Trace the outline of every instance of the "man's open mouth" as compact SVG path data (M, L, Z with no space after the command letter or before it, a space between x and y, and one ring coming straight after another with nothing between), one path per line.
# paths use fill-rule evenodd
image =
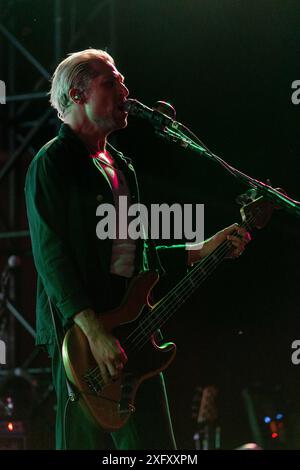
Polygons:
M120 103L117 107L118 109L118 110L123 112L127 112L125 108L125 102Z

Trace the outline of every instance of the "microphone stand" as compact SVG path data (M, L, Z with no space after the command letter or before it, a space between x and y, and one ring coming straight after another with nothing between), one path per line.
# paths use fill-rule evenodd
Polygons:
M288 212L297 217L300 217L300 202L295 200L294 200L282 192L261 181L253 178L233 167L219 157L208 150L198 143L197 143L181 131L179 127L187 128L174 120L174 130L168 127L161 129L156 128L155 133L160 137L179 145L184 148L189 149L202 156L223 167L230 174L253 189L258 190L261 195L272 202L274 205L284 209Z

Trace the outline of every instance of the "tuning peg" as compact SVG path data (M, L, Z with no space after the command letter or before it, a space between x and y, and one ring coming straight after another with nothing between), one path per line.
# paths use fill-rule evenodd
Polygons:
M271 187L272 187L272 184L270 179L269 178L266 180L266 184Z
M254 201L257 196L257 189L253 188L251 189L250 189L236 197L235 202L236 200L236 203L243 206L249 203Z

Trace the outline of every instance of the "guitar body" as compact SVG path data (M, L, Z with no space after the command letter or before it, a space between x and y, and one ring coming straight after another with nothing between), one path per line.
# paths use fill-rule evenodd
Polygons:
M173 360L176 353L176 347L174 343L166 343L161 346L157 346L153 332L156 328L149 332L145 341L145 336L141 336L141 330L139 326L143 317L151 315L151 308L148 302L149 293L160 277L157 273L148 271L140 274L132 280L127 293L122 303L118 308L101 314L101 319L107 331L113 334L120 342L128 356L128 360L119 379L104 386L101 383L101 375L90 349L86 336L76 324L68 330L63 343L63 360L68 379L79 390L81 402L87 410L96 420L99 425L106 431L116 431L124 425L134 410L134 401L139 386L142 382L166 369ZM152 325L149 321L146 325Z

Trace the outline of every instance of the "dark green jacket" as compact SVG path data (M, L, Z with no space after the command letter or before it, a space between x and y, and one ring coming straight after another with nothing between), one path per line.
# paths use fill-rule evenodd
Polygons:
M46 144L35 157L29 167L26 178L25 189L26 203L34 260L38 275L37 284L37 315L36 326L37 334L36 343L50 346L54 344L55 338L48 301L49 297L59 313L64 327L70 326L73 315L87 307L100 311L107 310L107 293L110 288L110 269L112 240L99 240L96 235L96 226L100 219L96 215L96 209L100 202L113 204L113 197L109 184L96 168L83 143L67 125L63 124L57 137ZM117 151L114 155L118 165L124 173L130 190L132 202L137 202L138 195L133 167ZM137 245L136 272L142 268L143 244L141 240ZM175 250L181 258L180 263L185 263L185 250Z

